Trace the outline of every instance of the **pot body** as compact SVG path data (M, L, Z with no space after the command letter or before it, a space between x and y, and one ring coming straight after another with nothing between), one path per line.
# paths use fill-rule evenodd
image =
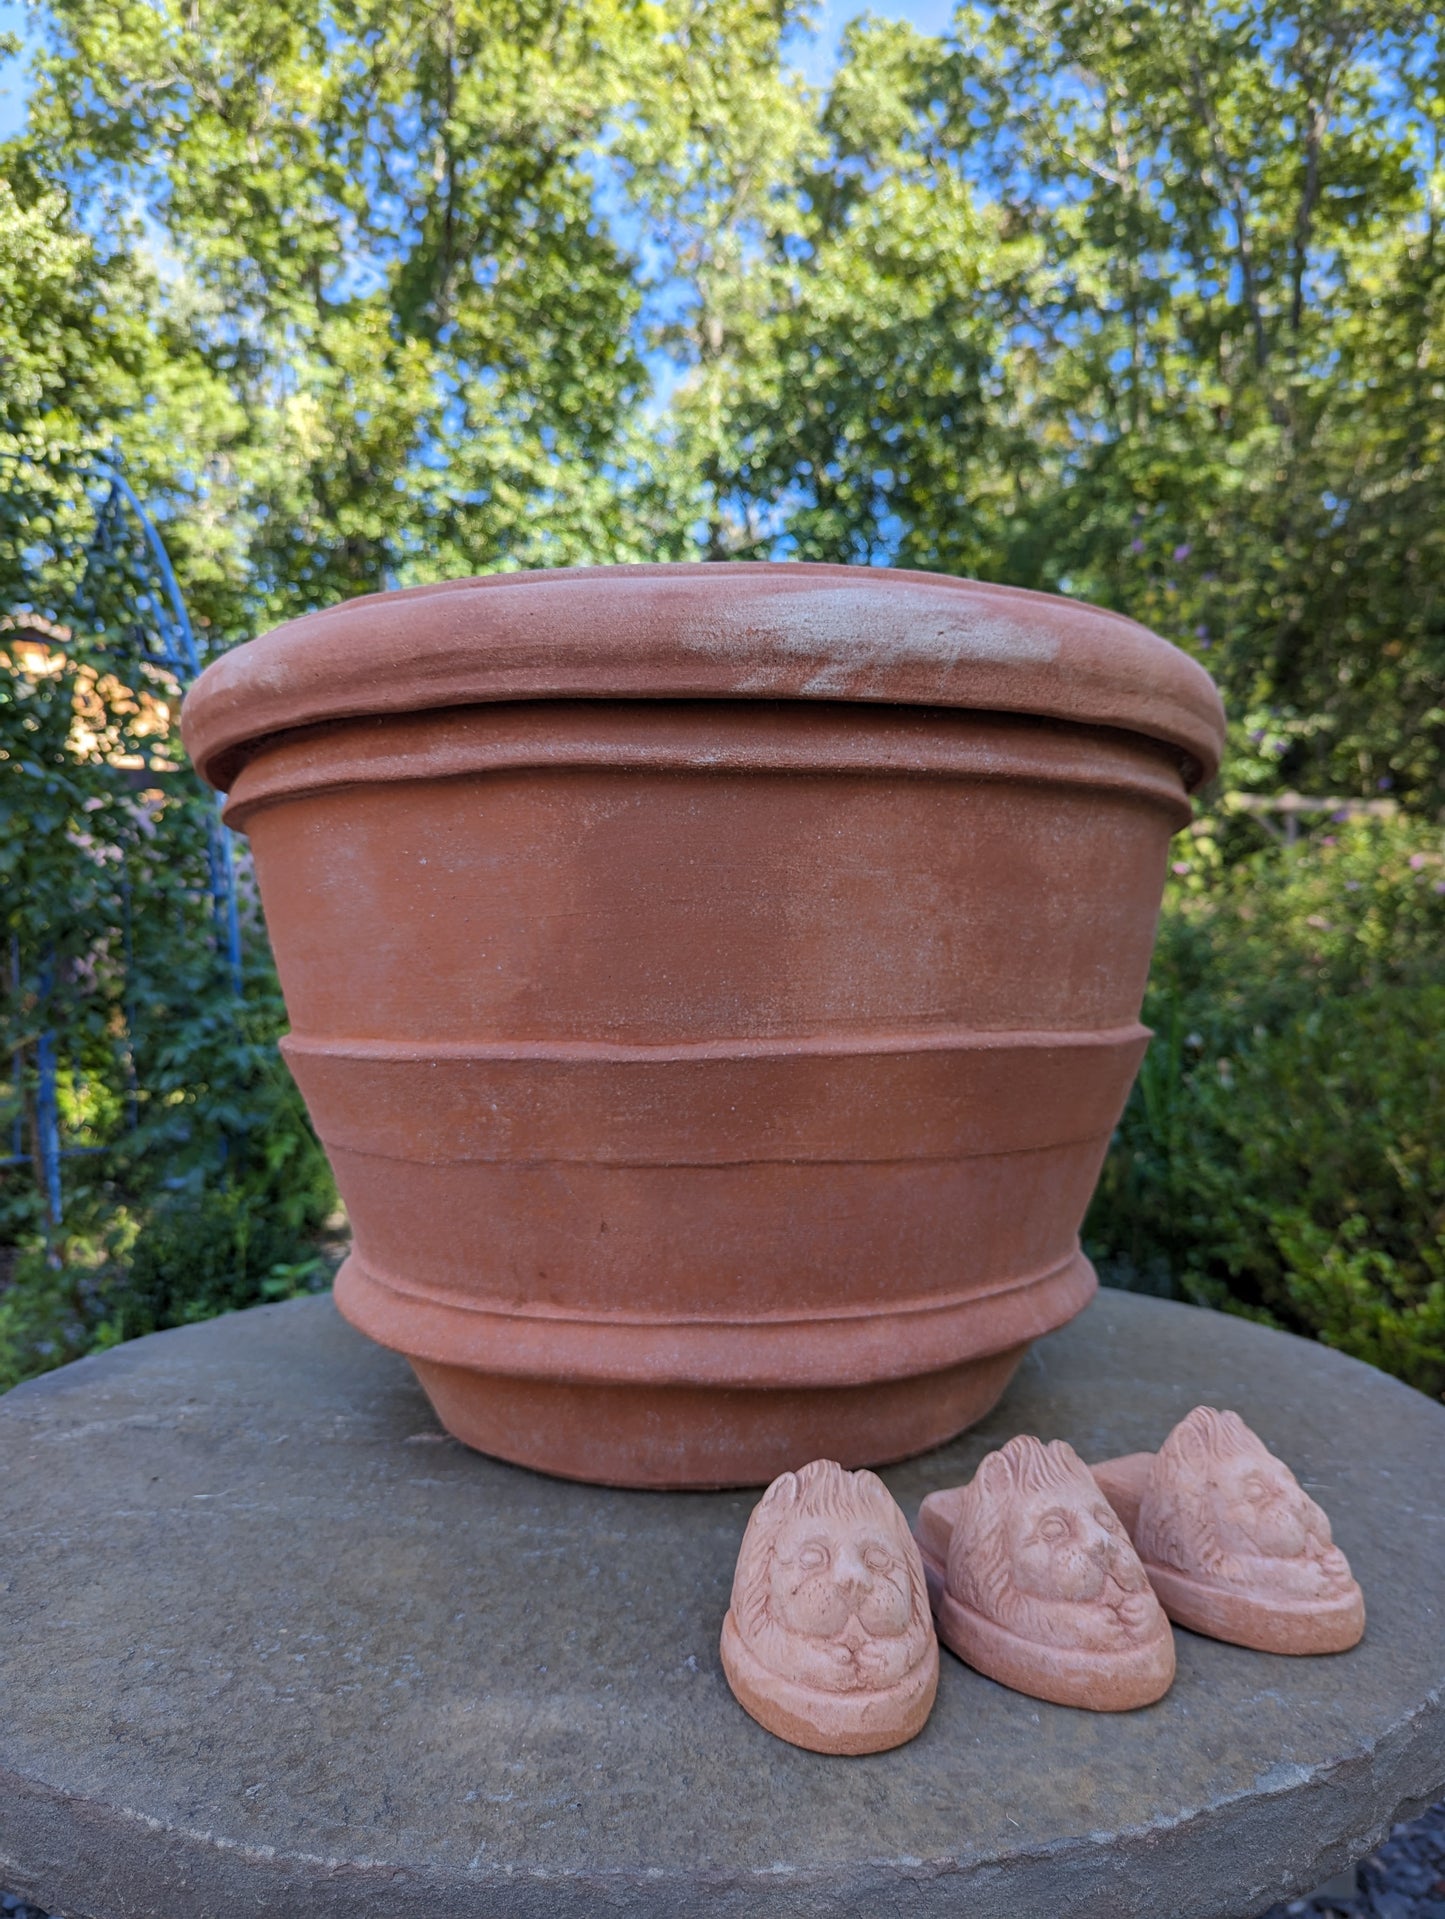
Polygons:
M444 1424L468 1445L567 1477L638 1486L750 1485L821 1455L851 1466L897 1459L945 1440L994 1404L1028 1342L1076 1314L1096 1286L1077 1233L1148 1036L1138 1022L1171 835L1190 815L1178 751L1126 730L997 713L819 700L525 700L337 721L260 741L232 786L228 817L248 832L293 1029L283 1046L334 1168L355 1232L336 1300L359 1328L409 1355Z

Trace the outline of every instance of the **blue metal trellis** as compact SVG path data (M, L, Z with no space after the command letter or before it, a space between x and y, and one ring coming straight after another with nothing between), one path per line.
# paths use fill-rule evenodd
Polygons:
M73 473L88 488L96 483L105 490L95 505L94 528L86 548L79 596L83 600L95 569L116 557L131 540L127 512L138 529L155 585L141 585L134 598L138 617L134 630L142 655L168 670L184 692L201 671L201 661L185 600L161 535L126 477L118 449L107 458L95 458L83 465L64 463L58 470ZM99 1149L61 1146L59 1127L57 1048L53 1031L39 1035L37 1054L36 1151L52 1233L60 1225L63 1206L61 1159ZM233 991L239 997L244 986L233 837L219 816L224 797L219 795L207 822L208 873L218 948L225 953ZM11 1153L0 1157L0 1166L25 1162L22 1112L16 1111ZM18 997L20 986L19 942L11 941L12 988ZM19 463L19 455L0 454L9 463ZM22 1078L22 1062L17 1058L17 1085ZM127 1105L134 1124L134 1100Z

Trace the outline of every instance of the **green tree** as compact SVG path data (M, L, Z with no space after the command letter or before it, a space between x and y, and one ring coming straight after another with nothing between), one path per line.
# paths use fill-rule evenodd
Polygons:
M1388 925L1400 898L1435 911L1438 846L1421 822L1445 808L1445 539L1435 498L1445 437L1442 301L1442 61L1435 15L1395 0L1122 0L964 6L942 36L866 16L851 26L831 85L810 90L788 64L807 12L798 0L248 0L35 0L46 43L26 129L0 156L0 608L0 879L23 982L5 996L5 1045L62 1034L73 1126L113 1147L134 1090L158 1164L215 1187L207 1140L225 1136L229 1169L197 1218L157 1223L154 1248L213 1232L193 1296L234 1303L291 1261L258 1229L255 1196L314 1231L325 1175L268 1049L281 1009L257 931L242 1017L218 994L194 788L156 714L176 693L145 661L132 571L81 571L96 509L84 464L114 446L158 519L208 651L348 594L496 567L635 559L802 557L933 568L1077 594L1127 611L1200 655L1223 686L1233 719L1232 785L1398 797L1406 814L1376 886L1305 850L1280 865L1240 812L1220 812L1197 842L1231 903L1209 922L1207 981L1189 985L1168 971L1192 939L1187 909L1170 910L1155 1012L1161 1032L1095 1215L1111 1246L1435 1380L1441 1280L1427 1138L1405 1122L1399 1083L1437 1074L1438 951L1395 979L1362 935L1327 982L1342 1006L1321 1023L1279 981L1322 991L1315 939L1363 889ZM1337 1118L1363 1100L1392 1117L1344 1138L1345 1180L1308 1126L1254 1124L1280 1076ZM96 1216L158 1219L167 1207L137 1156L86 1161ZM187 1311L158 1252L125 1294L131 1328ZM1230 1000L1227 1083L1186 1053L1206 1003ZM1205 1230L1253 1140L1247 1233ZM1265 943L1243 931L1270 888L1290 905ZM1378 1248L1359 1238L1372 1208L1393 1221ZM66 1325L96 1328L77 1294Z
M733 465L755 491L751 514L804 557L891 560L1072 592L1131 612L1206 658L1236 713L1235 779L1359 793L1383 782L1432 809L1445 801L1445 550L1431 495L1445 427L1439 226L1441 63L1428 14L1392 3L1153 7L1055 4L960 11L946 39L871 20L854 27L820 123L828 144L794 189L801 216L772 240L778 287L763 340L738 353L732 373Z
M775 311L787 296L808 168L823 151L814 98L783 62L786 38L806 23L799 0L675 0L653 50L648 90L619 124L615 141L627 216L638 225L646 261L642 334L667 390L668 410L656 421L654 467L696 547L658 557L767 558L773 550L779 516L749 464L751 422L761 393L776 398L779 367L773 332Z
M17 1107L23 1142L39 1162L41 1047L54 1047L63 1137L84 1154L64 1162L64 1224L53 1216L40 1166L0 1171L0 1246L21 1249L18 1275L0 1300L0 1383L74 1355L111 1327L115 1262L159 1206L177 1219L177 1236L227 1270L232 1290L256 1298L278 1263L305 1266L316 1227L335 1202L328 1174L273 1050L281 1006L258 923L250 926L247 990L236 998L210 903L211 801L181 760L173 726L180 685L154 654L153 582L133 522L118 520L103 557L97 552L96 458L122 459L212 604L240 601L240 546L224 527L207 528L219 487L196 477L244 423L178 304L166 301L154 270L126 248L101 249L73 217L65 189L44 182L14 146L0 188L0 269L10 292L0 311L0 1033L6 1146ZM193 1230L201 1219L214 1228L202 1245Z
M238 410L239 429L218 455L245 547L249 586L239 633L308 606L391 584L488 567L625 556L630 433L644 378L631 323L639 301L630 257L593 206L606 131L630 92L661 14L648 5L525 0L500 6L460 0L425 10L376 2L347 8L130 6L63 0L46 14L49 36L26 143L32 167L69 190L111 245L162 244L174 270L163 291L186 315Z

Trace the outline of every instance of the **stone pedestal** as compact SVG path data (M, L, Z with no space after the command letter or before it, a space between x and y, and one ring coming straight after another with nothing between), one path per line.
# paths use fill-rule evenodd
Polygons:
M888 1755L830 1760L778 1743L740 1711L721 1675L717 1639L751 1495L615 1493L552 1480L472 1454L441 1434L405 1363L348 1330L325 1299L261 1309L139 1342L33 1382L0 1403L0 1882L85 1919L216 1919L303 1912L314 1919L564 1919L593 1914L723 1918L1238 1919L1337 1870L1445 1781L1445 1410L1360 1364L1243 1322L1107 1291L1078 1321L1034 1348L996 1412L960 1441L883 1475L911 1517L925 1493L968 1477L982 1453L1020 1430L1069 1439L1090 1460L1152 1447L1197 1402L1235 1407L1325 1506L1365 1591L1370 1620L1363 1645L1338 1657L1290 1661L1178 1633L1178 1679L1159 1706L1115 1717L1054 1708L994 1686L945 1654L937 1707L920 1739Z

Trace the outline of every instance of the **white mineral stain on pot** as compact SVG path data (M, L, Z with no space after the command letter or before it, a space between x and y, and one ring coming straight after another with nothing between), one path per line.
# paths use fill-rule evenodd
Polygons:
M1054 662L1061 648L1060 636L1035 625L968 603L948 604L953 595L900 591L887 596L852 586L824 589L812 586L807 593L783 592L752 596L685 623L679 636L684 649L711 654L753 652L763 640L780 652L778 662L755 666L738 681L739 691L766 691L782 669L800 656L817 660L817 667L800 688L806 694L842 693L865 681L872 670L912 662L937 668L944 674L958 665L981 663L1038 666Z

